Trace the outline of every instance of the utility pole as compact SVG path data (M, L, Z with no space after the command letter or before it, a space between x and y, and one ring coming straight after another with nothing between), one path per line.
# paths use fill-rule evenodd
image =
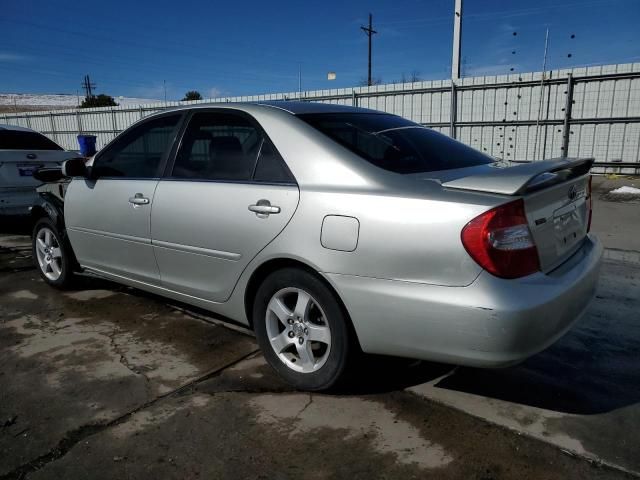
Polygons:
M373 30L372 21L372 15L370 12L369 17L369 22L368 27L362 26L360 27L365 33L368 37L368 86L372 86L372 38L373 34L377 34L377 31Z
M166 84L166 80L163 80L164 99L164 102L166 105L167 101Z
M462 25L462 6L463 0L455 0L454 23L453 42L451 80L458 80L460 76L461 41Z
M301 99L302 95L302 89L301 70L301 62L298 62L298 98Z
M93 93L92 90L96 88L96 84L91 82L90 79L89 75L85 75L83 81L81 85L84 90L85 90L86 97L89 98L93 97Z

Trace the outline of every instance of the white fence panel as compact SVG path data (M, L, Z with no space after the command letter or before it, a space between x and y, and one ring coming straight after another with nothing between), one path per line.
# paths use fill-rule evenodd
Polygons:
M636 63L550 71L541 86L542 72L466 78L456 82L456 110L452 112L452 84L450 80L442 80L313 91L264 94L238 97L228 97L188 102L166 102L135 107L114 107L0 115L0 122L36 129L69 149L77 149L77 134L82 133L96 134L98 148L102 147L119 133L144 117L174 106L211 102L218 103L241 101L284 100L298 99L343 105L355 105L396 114L431 127L446 134L454 133L458 139L493 156L516 161L529 161L562 156L564 143L568 145L567 154L571 156L594 156L598 162L617 162L639 163L640 147L640 64ZM617 166L615 171L633 173L633 169L624 170ZM568 82L568 73L573 76L572 90ZM572 112L565 127L568 106Z

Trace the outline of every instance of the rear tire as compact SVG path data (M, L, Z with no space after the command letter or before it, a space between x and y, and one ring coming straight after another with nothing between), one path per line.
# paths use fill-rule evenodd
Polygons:
M33 229L32 242L32 251L34 262L43 280L51 286L62 289L70 288L73 284L75 277L73 271L72 254L71 247L67 239L61 233L52 220L47 217L43 217L37 221Z
M352 344L348 320L342 307L332 291L317 277L303 270L295 268L286 268L272 273L264 281L257 291L253 309L253 322L257 340L267 361L283 379L298 389L315 391L328 389L337 385L344 376L352 348Z

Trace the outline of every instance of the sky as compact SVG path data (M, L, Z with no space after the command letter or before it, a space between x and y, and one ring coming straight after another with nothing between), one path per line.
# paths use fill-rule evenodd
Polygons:
M97 94L162 99L179 100L187 90L198 90L206 97L297 91L300 71L303 90L351 87L367 80L367 37L359 26L366 24L369 12L373 14L373 77L387 84L415 74L423 80L450 78L454 0L425 0L277 1L253 0L231 1L156 0L136 1L4 0L0 17L0 93L82 93L81 80L86 73L97 85ZM548 69L590 65L640 62L640 0L465 0L463 13L462 76L491 75L542 70L545 30L549 29ZM328 71L336 72L336 80L327 80Z

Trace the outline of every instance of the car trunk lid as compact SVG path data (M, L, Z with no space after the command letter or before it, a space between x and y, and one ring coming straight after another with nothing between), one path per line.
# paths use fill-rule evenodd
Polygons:
M423 174L421 177L439 181L444 188L503 195L510 197L519 197L523 199L528 223L537 248L542 272L549 272L562 263L580 247L588 231L590 211L590 202L589 171L593 163L593 159L559 159L509 166L502 164L483 165L467 168Z
M34 187L42 183L33 177L34 170L44 167L52 167L61 165L63 161L76 156L73 152L52 150L30 151L4 150L0 150L0 187Z
M552 270L562 263L579 248L588 231L590 210L589 174L584 174L524 196L525 208L531 232L537 247L542 271L547 272Z

